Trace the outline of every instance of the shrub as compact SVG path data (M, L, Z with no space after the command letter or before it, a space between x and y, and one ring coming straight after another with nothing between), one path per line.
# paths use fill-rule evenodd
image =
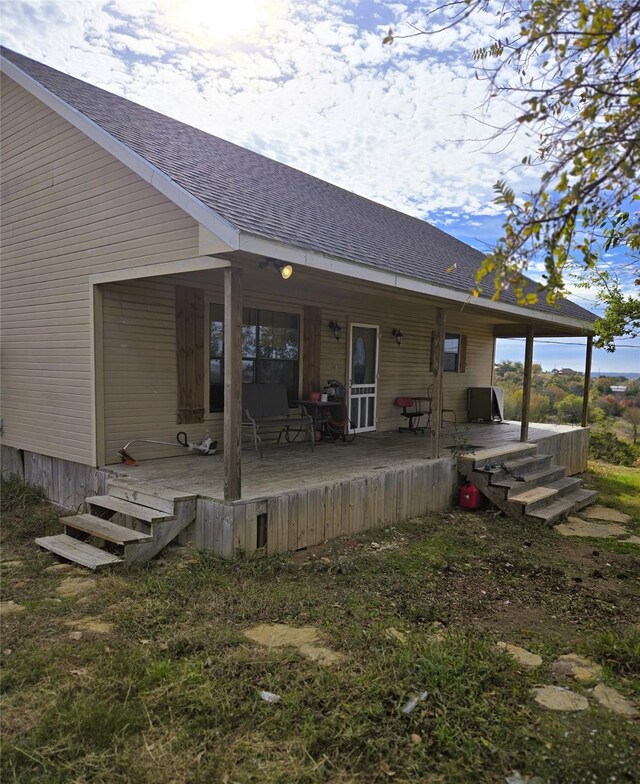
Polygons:
M640 455L640 450L629 443L617 437L611 432L606 431L604 432L592 432L590 439L590 456L594 459L610 463L616 465L633 466Z
M0 511L3 523L3 544L11 541L15 543L21 543L49 533L58 533L60 528L59 519L59 514L46 500L43 490L36 486L26 483L15 475L2 477L0 483L1 500Z

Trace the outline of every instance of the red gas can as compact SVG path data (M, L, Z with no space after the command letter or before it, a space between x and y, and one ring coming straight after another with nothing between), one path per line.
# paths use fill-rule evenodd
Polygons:
M480 509L482 504L482 500L480 492L477 487L470 482L467 482L464 486L460 488L459 495L459 506L468 509Z

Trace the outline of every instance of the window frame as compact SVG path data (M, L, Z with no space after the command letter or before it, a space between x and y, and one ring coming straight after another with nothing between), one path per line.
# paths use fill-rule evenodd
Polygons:
M460 363L462 340L462 333L451 333L445 332L443 351L443 372L454 373L460 373ZM446 351L446 340L457 340L457 352ZM454 368L446 368L446 359L447 355L455 357L455 364Z
M210 313L211 305L216 305L224 309L224 299L216 296L205 296L204 340L205 382L204 420L221 420L224 416L224 410L210 411L211 382L210 363L211 359L210 350ZM300 394L303 372L304 353L303 349L304 341L304 312L301 306L292 305L285 308L276 306L268 302L257 302L253 300L244 300L243 309L252 309L258 311L267 311L289 315L294 315L298 317L298 371L297 378L298 394Z

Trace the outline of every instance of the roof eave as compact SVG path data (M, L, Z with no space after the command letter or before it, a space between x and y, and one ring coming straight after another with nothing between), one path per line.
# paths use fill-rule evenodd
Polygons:
M246 232L241 230L239 238L239 249L246 252L271 257L282 261L353 278L413 293L423 294L449 303L459 309L467 307L494 314L502 319L513 318L530 321L534 320L549 329L559 329L573 335L580 334L586 336L595 334L593 322L563 315L536 310L528 307L493 301L483 297L475 298L469 293L433 284L420 278L372 267L364 264L303 249Z

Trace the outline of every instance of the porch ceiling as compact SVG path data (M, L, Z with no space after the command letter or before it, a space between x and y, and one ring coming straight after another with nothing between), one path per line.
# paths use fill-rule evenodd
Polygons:
M318 443L312 453L306 444L266 447L262 461L251 447L245 444L242 456L242 499L271 497L309 487L329 484L365 476L386 469L420 463L429 459L430 449L429 435L390 433L359 434L352 443ZM111 465L104 467L118 475L158 488L178 490L218 500L224 499L224 477L222 456L218 454L211 457L190 454L184 456L146 461L137 466ZM471 423L458 430L459 435L465 434L467 443L483 449L519 442L520 422L491 423ZM531 424L529 428L529 441L576 430L565 425ZM456 432L447 427L442 434L442 457L448 457L455 442Z

